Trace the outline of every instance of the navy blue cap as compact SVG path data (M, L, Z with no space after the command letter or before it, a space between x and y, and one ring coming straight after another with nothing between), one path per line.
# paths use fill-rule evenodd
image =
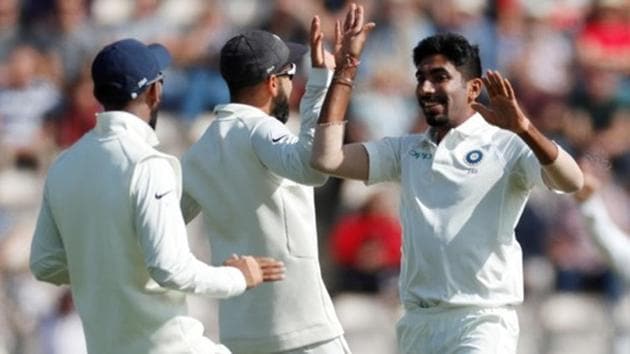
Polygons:
M285 42L276 35L267 31L257 30L252 30L238 35L228 40L221 50L220 59L220 70L223 77L230 87L239 88L259 83L266 79L269 75L280 72L287 64L299 62L308 49L305 45L289 42Z
M92 77L96 91L107 92L108 95L114 95L123 100L129 100L134 99L161 76L161 72L171 63L171 56L166 48L159 44L146 45L136 39L123 39L108 45L99 52L92 63Z

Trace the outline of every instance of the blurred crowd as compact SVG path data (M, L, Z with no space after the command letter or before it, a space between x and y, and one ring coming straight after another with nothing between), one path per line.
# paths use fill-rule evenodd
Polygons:
M287 40L307 43L311 17L318 13L328 40L332 39L334 20L343 15L347 0L0 0L0 354L29 353L71 354L85 352L80 323L67 290L36 282L28 271L28 254L46 170L53 158L93 127L99 107L92 94L90 63L97 50L109 42L126 37L165 44L174 56L174 65L166 72L161 119L157 128L164 151L178 156L197 138L212 117L212 107L229 100L228 90L218 71L218 53L225 40L245 28L263 28ZM480 46L483 69L497 69L511 80L521 105L538 127L578 159L587 159L604 186L600 189L612 219L624 230L630 230L630 0L360 0L376 27L367 42L351 104L347 140L364 141L424 130L426 125L417 107L411 50L421 38L442 31L458 32ZM524 254L526 301L521 310L521 353L630 353L630 305L622 283L590 241L573 198L535 190L516 229ZM398 188L392 184L367 188L361 183L331 179L316 194L322 264L326 283L333 296L351 348L356 354L395 353L394 326L398 313L396 282L400 256L401 232L397 217ZM290 127L298 127L297 106L306 81L307 57L295 79ZM190 304L213 331L214 306L203 299L193 299ZM191 237L201 255L206 254L202 226L190 226Z

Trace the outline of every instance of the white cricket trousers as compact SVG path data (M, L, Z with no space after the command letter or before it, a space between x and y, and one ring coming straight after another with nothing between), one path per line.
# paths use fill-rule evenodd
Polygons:
M511 306L491 308L465 307L437 307L408 309L397 324L397 333L399 350L401 354L516 354L519 332L518 316L515 309Z

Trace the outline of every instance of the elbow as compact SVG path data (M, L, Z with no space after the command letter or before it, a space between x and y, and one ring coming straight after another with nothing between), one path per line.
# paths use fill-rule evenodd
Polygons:
M319 171L315 171L310 177L308 182L307 184L314 187L319 187L324 185L328 180L328 175L320 173L317 172Z
M310 161L310 165L313 169L322 173L328 174L332 174L336 170L336 166L335 162L331 159L324 156L317 156L313 155Z
M582 173L581 173L572 181L569 186L569 193L574 193L580 191L584 186L584 177Z
M44 269L40 267L38 263L30 262L29 267L31 272L35 278L36 279L40 281L45 281L47 280L46 273Z
M178 290L184 290L185 286L179 282L172 272L158 267L147 267L148 272L150 276L160 287L169 289Z
M49 283L56 285L61 285L70 283L68 274L66 269L52 270L42 266L40 262L35 263L31 262L29 265L30 270L36 280Z
M571 177L564 178L561 183L556 183L556 188L566 193L574 193L580 191L584 186L584 177L581 171L578 169L576 173L572 174Z

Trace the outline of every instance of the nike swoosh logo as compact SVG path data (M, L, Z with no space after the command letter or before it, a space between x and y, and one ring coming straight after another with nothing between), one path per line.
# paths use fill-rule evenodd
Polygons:
M286 135L283 135L283 136L276 138L272 138L272 142L275 143L276 143L282 139L286 137Z
M173 191L171 190L168 191L161 194L155 193L155 198L159 200L160 199L171 192Z

